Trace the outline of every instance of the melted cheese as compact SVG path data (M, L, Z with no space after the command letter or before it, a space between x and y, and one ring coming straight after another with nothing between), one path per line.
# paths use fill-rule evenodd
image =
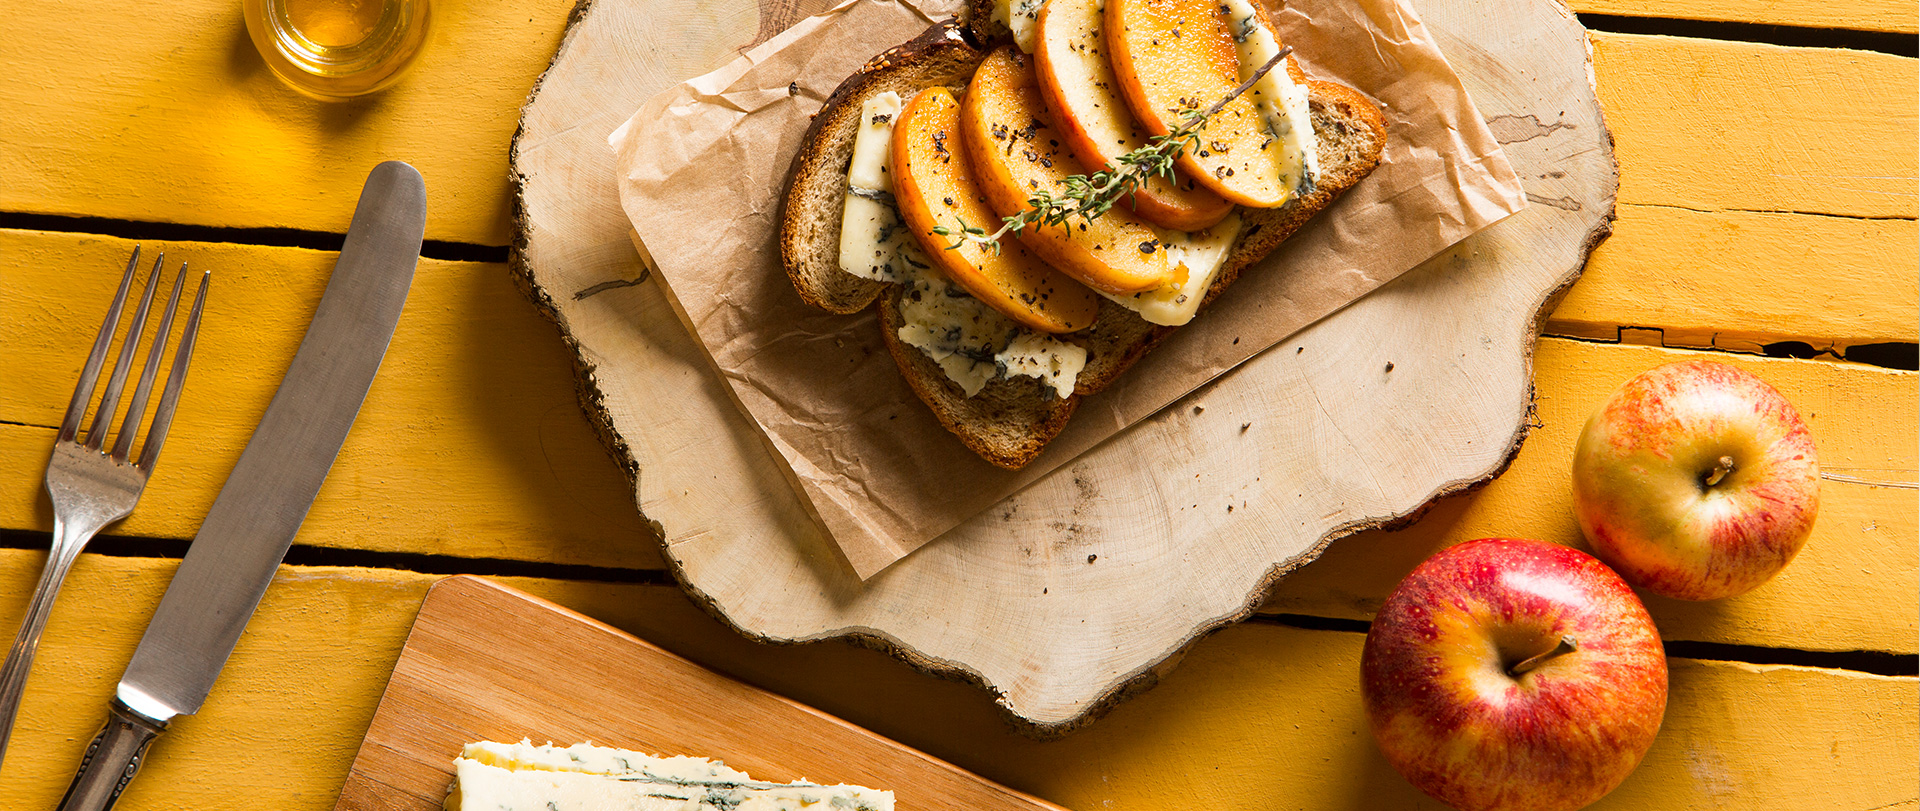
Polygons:
M1045 0L994 0L992 19L1007 26L1021 51L1030 54L1034 52L1037 40L1037 17Z
M849 189L843 205L839 257L841 268L852 275L883 282L904 282L904 266L911 261L927 264L900 218L893 203L889 161L892 126L904 103L898 93L887 91L864 100L848 173Z
M1225 259L1240 233L1242 221L1237 211L1209 229L1195 232L1162 231L1162 245L1168 252L1169 264L1178 263L1174 283L1158 289L1128 295L1100 294L1138 314L1149 323L1165 326L1181 326L1192 320L1209 287L1217 277Z
M803 781L782 784L758 781L719 762L693 757L660 758L641 753L581 744L570 747L534 746L525 740L521 744L471 743L455 761L455 780L444 805L447 811L816 811L892 811L892 793L848 785L822 785Z
M1294 81L1284 63L1271 70L1246 93L1266 116L1271 134L1281 141L1282 185L1296 190L1296 196L1308 193L1318 172L1317 142L1312 131L1308 87ZM1271 29L1261 23L1250 0L1222 0L1222 7L1228 15L1239 53L1242 82L1281 51Z

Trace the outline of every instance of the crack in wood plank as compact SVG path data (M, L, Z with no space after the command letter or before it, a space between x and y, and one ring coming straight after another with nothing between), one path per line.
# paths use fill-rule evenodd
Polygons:
M1529 202L1545 205L1566 211L1577 212L1582 210L1583 206L1581 202L1571 197L1550 198L1529 192L1525 194Z
M1833 473L1823 471L1819 474L1821 479L1870 486L1890 487L1895 488L1920 490L1920 482L1878 480Z
M1803 357L1792 354L1783 355L1803 360L1846 361L1893 369L1901 367L1847 357L1848 351L1856 346L1876 346L1880 344L1867 342L1853 344L1832 340L1808 340L1805 336L1751 332L1713 331L1702 340L1684 337L1669 338L1668 332L1676 332L1685 337L1689 331L1638 325L1587 325L1580 322L1548 319L1541 335L1583 342L1655 347L1673 349L1782 357L1769 352L1769 348L1784 344L1802 344L1809 355ZM1615 335L1607 337L1603 329L1612 329Z
M1898 221L1914 221L1915 217L1900 215L1859 215L1785 209L1719 208L1707 209L1664 203L1622 202L1618 206L1654 209L1665 209L1705 214L1727 213L1776 214L1858 220L1881 221L1889 220Z
M1497 141L1503 145L1509 145L1547 136L1560 129L1577 129L1576 125L1562 121L1556 121L1550 124L1543 124L1537 116L1505 114L1486 119L1486 123Z
M574 301L580 301L608 290L636 286L644 283L651 278L651 270L643 268L642 273L637 278L629 279L618 279L602 282L577 291L572 297Z

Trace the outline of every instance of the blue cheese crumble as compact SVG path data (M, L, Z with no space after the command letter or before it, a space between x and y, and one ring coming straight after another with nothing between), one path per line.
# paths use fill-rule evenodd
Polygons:
M638 752L580 744L569 747L536 746L525 740L518 744L485 742L468 744L455 762L455 778L443 807L448 811L893 811L893 793L849 785L825 785L809 782L775 783L758 780L716 761L693 757L658 757Z

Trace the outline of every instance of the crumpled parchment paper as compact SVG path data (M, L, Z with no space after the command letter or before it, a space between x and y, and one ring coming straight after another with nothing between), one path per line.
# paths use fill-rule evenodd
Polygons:
M1309 76L1355 87L1382 103L1390 132L1381 166L1240 279L1217 301L1098 396L1085 398L1067 428L1025 470L1005 471L979 459L945 430L906 385L884 346L872 308L854 317L827 314L801 302L781 267L776 236L787 174L810 119L838 84L876 54L959 12L954 0L851 0L763 42L726 67L670 88L647 102L608 139L616 151L621 203L687 325L700 339L737 400L787 466L789 477L863 579L1112 436L1187 393L1527 204L1518 179L1453 71L1409 4L1400 0L1266 0L1276 26Z

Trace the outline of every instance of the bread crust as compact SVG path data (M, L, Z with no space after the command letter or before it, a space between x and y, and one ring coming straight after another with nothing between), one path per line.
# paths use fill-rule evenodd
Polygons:
M872 95L892 90L907 98L927 87L943 84L957 90L963 88L987 52L974 46L957 20L934 25L915 38L879 54L836 88L811 122L791 168L781 216L780 245L782 264L796 290L807 303L838 314L853 314L867 308L888 284L844 273L839 266L841 210L848 187L847 173L864 100Z
M965 22L949 19L908 42L882 53L837 88L811 124L791 172L782 215L781 246L783 265L803 300L830 311L849 315L877 302L884 341L911 388L949 431L987 462L1013 470L1028 464L1062 430L1082 397L1100 392L1178 328L1150 324L1128 309L1104 299L1093 327L1062 337L1089 349L1073 395L1061 397L1031 378L995 379L971 399L923 352L899 340L899 297L906 288L852 276L838 268L840 210L847 190L847 169L862 102L872 94L892 90L907 96L939 83L960 92L991 48L1007 38L1004 26L991 22L991 0L971 0ZM1203 311L1252 264L1265 257L1377 166L1385 140L1385 121L1377 104L1356 90L1331 82L1307 81L1321 171L1311 192L1276 209L1240 208L1244 228L1200 306ZM1286 69L1299 81L1305 78L1291 59Z
M924 352L898 338L899 329L906 324L899 305L907 287L898 285L895 291L879 299L878 308L884 342L912 389L947 429L984 460L1002 468L1019 469L1036 457L1064 427L1076 408L1081 396L1057 397L1035 377L995 378L971 398Z

